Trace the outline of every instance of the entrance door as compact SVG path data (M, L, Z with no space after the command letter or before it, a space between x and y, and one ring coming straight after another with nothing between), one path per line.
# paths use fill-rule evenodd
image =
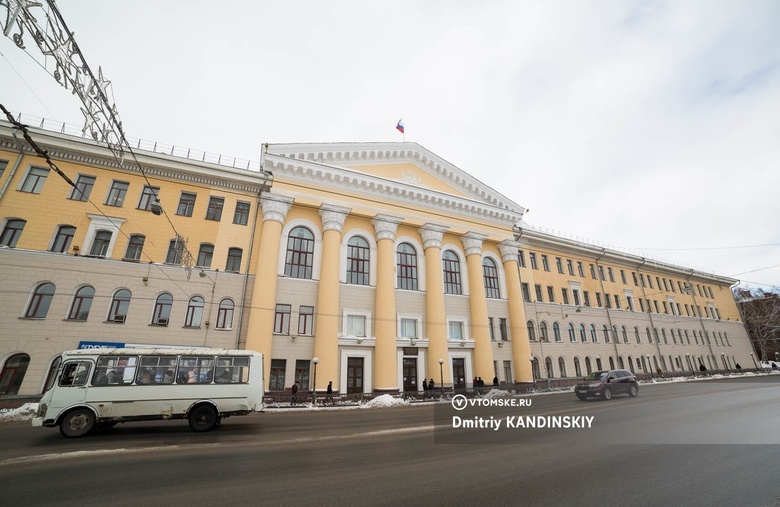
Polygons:
M363 380L364 358L360 357L349 357L347 360L347 393L350 394L363 393Z
M465 358L452 358L453 372L453 384L455 389L466 389L465 364Z
M403 391L417 392L417 358L403 358Z

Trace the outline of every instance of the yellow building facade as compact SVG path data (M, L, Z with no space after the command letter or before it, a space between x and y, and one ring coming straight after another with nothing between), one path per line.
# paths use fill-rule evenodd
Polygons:
M752 367L750 346L729 287L737 281L543 233L523 222L525 208L416 143L287 144L266 146L262 171L249 171L140 151L137 157L146 171L118 166L106 149L90 141L39 130L33 136L49 148L56 163L77 185L80 176L95 176L89 201L74 200L72 187L52 172L40 182L45 163L15 138L9 124L0 124L0 184L4 190L0 197L0 269L12 290L3 291L0 369L17 373L4 388L17 383L17 394L36 394L40 389L56 354L86 342L105 342L219 346L254 349L264 354L266 387L272 392L285 392L295 382L300 389L324 391L330 381L335 391L347 394L420 392L424 380L449 389L472 388L474 379L511 384L580 377L593 370L620 366L639 372L685 373L703 364L712 370ZM84 286L94 289L92 309L85 317L72 309ZM157 216L144 199L152 186L166 214ZM123 318L115 319L121 290L133 295ZM115 205L116 182L127 183L122 206ZM127 258L137 255L133 236L143 236L143 259ZM75 228L64 252L61 227ZM230 326L225 326L225 304L234 306ZM34 301L48 301L49 309L42 317ZM26 374L18 380L20 358L27 358Z

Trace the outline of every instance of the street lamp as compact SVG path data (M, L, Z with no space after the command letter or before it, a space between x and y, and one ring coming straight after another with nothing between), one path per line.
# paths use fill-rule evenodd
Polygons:
M534 358L532 357L531 356L530 360L532 372L532 387L534 392L536 392L536 379L535 370L534 365L535 367Z
M316 379L317 365L319 361L318 357L313 357L312 362L314 366L313 373L313 378L312 401L312 405L316 407Z
M444 359L440 358L439 357L438 362L440 366L440 385L442 400L444 395L443 372L443 365Z
M723 364L726 369L728 373L730 373L730 369L727 362L726 363L725 353L722 353L722 360Z
M647 369L650 373L651 381L653 377L653 371L651 367L650 358L649 354L645 354Z
M686 353L686 360L690 370L691 370L693 376L695 377L695 373L690 359L690 354L688 353Z
M756 362L755 357L753 353L750 353L751 358L757 371L759 371L759 368Z

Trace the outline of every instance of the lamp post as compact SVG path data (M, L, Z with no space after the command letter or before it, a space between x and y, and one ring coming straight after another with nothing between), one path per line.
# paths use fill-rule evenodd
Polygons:
M722 353L721 355L723 364L726 369L727 373L731 374L730 373L730 369L727 362L725 357L725 353Z
M533 392L536 392L536 380L534 359L535 358L531 357L530 362L531 362L532 376L532 384Z
M690 354L688 353L686 353L686 359L688 366L691 371L693 376L695 377L695 373L693 370L692 364L690 358Z
M438 362L440 366L440 384L441 394L442 400L444 395L443 374L443 365L444 359L440 358L439 357Z
M645 354L647 369L650 373L650 378L652 381L653 377L653 372L650 361L650 357L649 354Z
M317 365L319 361L318 357L313 357L312 362L314 366L313 371L313 375L312 398L312 405L316 407L316 379Z
M757 373L759 370L759 368L756 362L755 357L753 353L750 353L751 358L754 364L755 369L756 367Z

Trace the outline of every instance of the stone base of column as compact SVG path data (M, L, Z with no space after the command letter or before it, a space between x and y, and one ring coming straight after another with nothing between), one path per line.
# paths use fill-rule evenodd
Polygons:
M514 383L514 389L519 393L528 393L533 392L541 386L536 385L541 383L538 381L536 382L518 382ZM546 382L544 384L546 387Z

